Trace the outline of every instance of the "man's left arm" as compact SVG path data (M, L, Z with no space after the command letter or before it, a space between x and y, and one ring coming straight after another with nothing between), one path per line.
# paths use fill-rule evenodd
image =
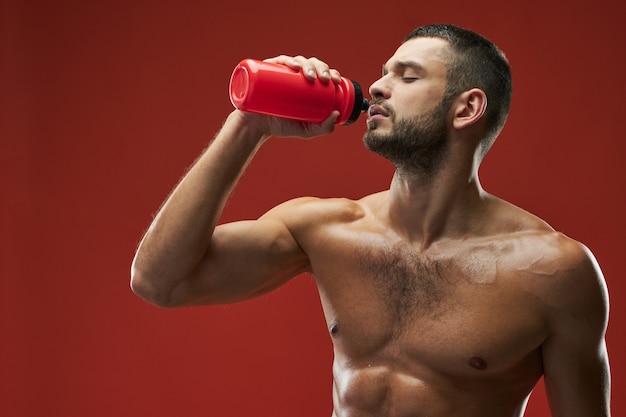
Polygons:
M549 299L550 334L542 346L545 385L552 417L610 417L610 371L605 340L609 309L607 288L601 271L594 257L588 249L577 242L569 242L564 252L565 260L561 266L556 285L551 289Z

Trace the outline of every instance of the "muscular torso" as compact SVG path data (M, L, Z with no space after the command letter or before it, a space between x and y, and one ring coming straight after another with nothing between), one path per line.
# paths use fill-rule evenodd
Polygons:
M323 226L304 230L297 237L309 257L311 270L317 281L330 335L334 344L334 417L356 417L521 416L530 391L542 374L540 347L547 334L540 281L548 278L552 272L544 260L554 250L556 234L546 228L440 240L425 248L403 238L366 207L345 202L347 211Z

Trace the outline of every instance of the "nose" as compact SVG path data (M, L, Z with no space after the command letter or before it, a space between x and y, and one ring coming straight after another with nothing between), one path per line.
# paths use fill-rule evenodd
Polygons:
M383 76L373 83L371 85L369 88L369 92L372 99L389 99L390 91L388 87L385 82L385 77Z

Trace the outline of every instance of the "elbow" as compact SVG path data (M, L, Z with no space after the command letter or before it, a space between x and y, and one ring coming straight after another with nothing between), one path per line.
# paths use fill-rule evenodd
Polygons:
M130 287L134 294L151 304L163 308L175 307L171 302L171 291L160 287L155 280L151 278L153 274L146 273L137 269L134 265L131 271Z

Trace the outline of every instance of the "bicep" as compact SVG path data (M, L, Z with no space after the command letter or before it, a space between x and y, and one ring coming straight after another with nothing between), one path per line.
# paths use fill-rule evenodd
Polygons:
M187 279L181 282L175 290L174 296L179 305L215 304L236 302L251 298L273 290L293 277L308 270L308 258L284 223L274 219L261 219L252 221L242 221L224 224L216 227L208 248L193 274Z
M593 257L589 256L575 274L575 279L568 283L572 287L561 292L558 300L554 300L552 319L552 332L542 347L546 389L551 411L553 416L594 416L605 417L610 415L610 373L605 338L605 334L608 317L608 296L602 275Z
M609 410L610 381L609 366L606 348L604 341L585 340L561 340L547 340L542 349L544 368L545 385L551 411L553 417L595 416L605 417L610 415Z

